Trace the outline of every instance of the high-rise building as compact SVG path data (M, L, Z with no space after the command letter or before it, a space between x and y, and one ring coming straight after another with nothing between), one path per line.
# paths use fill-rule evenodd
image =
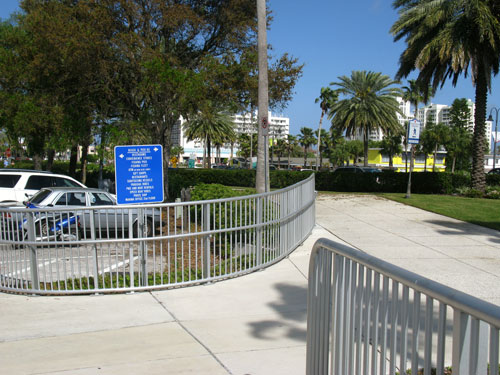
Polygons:
M419 108L418 107L417 119L422 123L424 128L431 123L433 124L442 123L448 126L451 126L451 119L450 114L451 106L440 104L432 104ZM469 108L469 122L468 127L471 132L474 132L475 120L474 114L475 112L475 103L471 99L467 99L467 104ZM492 121L486 121L486 137L488 141L488 150L490 150L492 145Z
M183 159L195 158L199 160L203 157L204 146L202 142L196 140L188 141L184 134L184 129L185 119L181 118L174 127L172 131L172 144L182 146L184 150ZM236 134L257 134L257 113L249 113L245 114L238 114L233 116ZM273 116L270 111L268 117L270 122L269 133L270 139L285 139L289 133L290 119L283 116ZM227 144L220 148L220 157L224 159L228 159L235 156L239 146L235 143L231 151L231 145ZM216 157L216 147L212 145L211 155L212 159Z

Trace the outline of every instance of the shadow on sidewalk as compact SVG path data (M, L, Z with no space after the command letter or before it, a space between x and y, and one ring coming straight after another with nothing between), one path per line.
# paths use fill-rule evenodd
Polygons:
M277 340L285 336L291 339L305 343L306 339L307 298L307 286L303 287L284 283L278 283L273 286L280 292L281 298L274 302L267 304L271 307L279 314L279 319L273 320L266 320L249 323L251 330L251 334L258 339L269 340Z
M445 227L437 232L444 235L483 235L490 236L489 241L500 244L500 231L483 226L484 223L480 222L473 223L461 222L453 222L442 220L425 220L424 222Z

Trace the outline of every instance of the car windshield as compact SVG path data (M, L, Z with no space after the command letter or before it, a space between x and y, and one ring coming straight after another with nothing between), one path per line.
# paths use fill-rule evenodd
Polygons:
M42 189L34 195L33 195L29 201L30 203L37 204L41 203L51 192L50 190L46 190Z

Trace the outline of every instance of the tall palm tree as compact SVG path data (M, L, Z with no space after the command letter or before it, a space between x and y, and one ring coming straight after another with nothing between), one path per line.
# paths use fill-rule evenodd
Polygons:
M393 85L399 83L380 73L361 71L353 71L351 77L343 76L339 77L339 81L330 84L339 87L335 91L345 98L336 102L331 108L328 116L332 121L332 127L346 131L346 135L354 135L358 132L363 133L364 151L364 165L368 166L368 145L369 135L372 130L379 129L388 131L399 128L397 113L401 113L396 97L401 96L401 90Z
M320 154L321 142L321 137L323 134L321 131L322 123L324 115L328 113L329 109L338 98L338 94L328 87L322 87L320 93L320 97L315 99L315 103L320 103L321 115L317 134L318 140L317 146L316 163L316 171L319 167L318 162L318 155Z
M314 144L316 140L314 136L313 131L311 128L306 127L302 127L300 130L299 141L300 145L303 146L304 150L304 167L308 166L307 165L307 152L310 147Z
M208 156L204 160L204 166L211 167L211 148L213 144L217 145L229 142L236 138L234 127L234 123L230 115L222 112L218 112L211 107L197 113L188 119L184 125L184 129L187 140L197 140L204 143L204 155Z
M400 56L399 67L396 78L407 77L415 68L420 71L417 79L425 85L431 84L434 89L443 84L450 78L454 87L462 73L466 78L470 73L475 89L475 100L476 104L473 149L472 184L475 189L485 191L484 159L487 94L491 87L491 76L498 74L500 62L500 3L492 0L433 0L395 0L392 5L399 10L399 18L390 29L396 42L405 38L406 48Z

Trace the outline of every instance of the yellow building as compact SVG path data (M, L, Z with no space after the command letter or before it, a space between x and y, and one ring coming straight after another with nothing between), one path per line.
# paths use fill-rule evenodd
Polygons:
M389 156L381 154L381 149L369 149L368 160L369 165L381 168L389 168ZM430 172L433 170L434 158L433 153L424 158L424 154L417 154L415 157L414 171L419 172L426 170ZM404 155L393 155L393 167L399 172L406 172L406 164L405 159ZM437 152L436 171L446 171L445 160L446 152L442 151ZM410 153L408 153L408 170L410 163Z

